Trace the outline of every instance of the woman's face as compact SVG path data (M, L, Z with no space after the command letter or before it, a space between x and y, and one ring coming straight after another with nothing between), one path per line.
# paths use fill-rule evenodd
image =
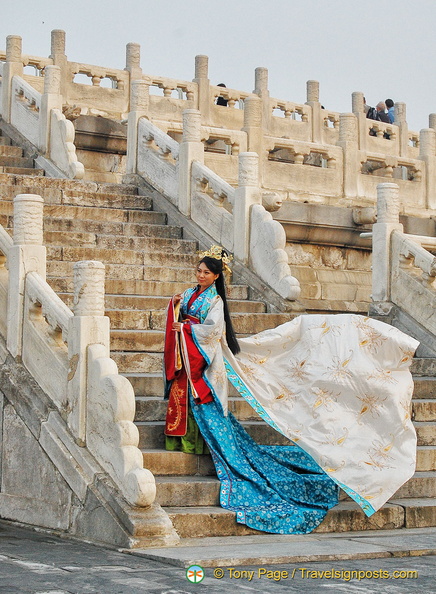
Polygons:
M207 268L206 264L203 262L198 265L196 270L196 274L197 282L200 286L200 290L204 290L214 283L214 281L218 278L219 274L215 274Z

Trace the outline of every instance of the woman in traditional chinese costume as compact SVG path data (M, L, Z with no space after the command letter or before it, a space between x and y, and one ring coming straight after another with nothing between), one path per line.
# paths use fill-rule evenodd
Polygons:
M165 370L169 400L166 423L167 449L178 449L190 453L203 453L205 441L212 456L221 483L220 500L222 507L236 511L236 521L259 530L277 533L303 533L312 531L322 520L329 509L338 502L338 485L370 516L415 472L416 436L409 413L413 385L409 369L418 342L389 325L361 316L344 314L301 316L276 328L236 341L227 306L223 270L229 261L227 253L216 245L202 256L196 271L198 286L172 298L169 304L165 346ZM266 422L289 439L289 446L266 446L256 444L227 408L229 381Z

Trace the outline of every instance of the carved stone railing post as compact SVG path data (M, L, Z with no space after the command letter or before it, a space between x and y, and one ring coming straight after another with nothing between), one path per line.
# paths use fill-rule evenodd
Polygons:
M268 69L263 67L259 67L255 69L255 88L253 92L259 96L262 100L263 104L263 115L262 119L263 127L264 131L268 131L270 126L271 116L272 116L270 106L270 96L268 88Z
M402 102L396 102L394 105L394 124L399 125L399 156L408 156L409 137L408 132L408 125L406 119L406 104Z
M2 82L2 86L1 90L2 94L2 119L9 124L11 121L11 103L13 99L12 94L12 80L13 76L17 75L22 77L23 73L23 67L21 51L22 51L22 40L20 36L12 35L7 37L6 42L6 61L3 66Z
M262 124L262 101L260 97L250 96L244 100L244 126L242 130L247 133L247 148L249 152L254 152L258 154L260 158L259 165L259 178L261 181L263 168L265 164L263 161L264 156L263 145L263 137L264 139Z
M208 76L208 56L204 55L197 55L195 58L195 75L193 82L197 84L198 90L198 102L197 107L201 114L201 122L206 125L210 123L210 105L211 101L210 94L210 82Z
M240 261L247 264L249 260L250 230L250 209L253 204L262 204L262 200L259 185L259 175L258 168L259 158L257 153L249 152L239 154L239 163L238 186L235 191L233 210L234 252L235 257Z
M127 142L126 174L130 174L137 173L138 134L138 124L141 117L147 117L149 112L149 80L133 80L131 84L130 97L130 111L128 115Z
M312 142L322 142L322 127L323 125L321 115L321 105L319 101L319 82L315 80L309 80L306 84L306 89L307 97L306 104L311 107L312 133Z
M403 225L399 223L400 204L399 185L392 183L385 183L377 185L377 222L373 225L372 248L372 299L373 303L371 309L380 314L386 314L390 308L390 293L391 257L391 235L394 230L403 231Z
M436 208L436 138L436 131L432 128L429 128L420 130L419 151L419 158L425 162L425 167L426 173L425 177L426 183L426 208L432 209Z
M50 57L53 61L53 65L60 67L60 92L63 98L67 99L68 78L67 69L66 42L66 35L65 31L58 29L51 31L51 52Z
M68 339L68 347L69 367L67 389L68 402L67 411L67 422L78 444L85 445L86 437L86 405L87 383L87 350L90 345L99 344L103 346L107 357L109 357L110 325L108 316L104 316L105 308L104 300L105 266L99 261L82 261L74 264L74 301L73 308L74 316L69 320Z
M178 204L179 211L186 216L190 216L191 212L191 169L193 161L198 161L203 164L204 162L204 147L201 141L201 121L202 115L198 110L188 109L183 112L183 136L179 151L179 181Z
M364 94L361 92L352 92L352 113L356 116L357 120L357 133L358 149L362 150L366 150L367 142L367 136L368 134L366 126L367 121L366 114L364 110Z
M39 122L39 147L46 155L49 151L51 113L51 109L59 109L62 113L61 76L61 69L59 66L49 65L45 67L44 86L44 92L41 98L41 104Z
M140 63L140 44L131 42L126 45L126 65L125 69L130 73L130 77L131 85L134 81L142 79L142 69ZM132 111L132 105L129 110Z
M358 121L357 116L353 113L340 113L339 140L336 144L343 149L343 181L344 195L348 198L353 199L357 197L358 193L359 158L358 157Z
M23 319L24 311L24 294L26 275L31 272L37 272L45 281L46 275L46 249L43 245L43 200L39 195L31 194L21 194L14 197L14 228L13 245L9 248L8 259L9 276L7 326L7 345L9 350L14 357L21 356L22 350Z

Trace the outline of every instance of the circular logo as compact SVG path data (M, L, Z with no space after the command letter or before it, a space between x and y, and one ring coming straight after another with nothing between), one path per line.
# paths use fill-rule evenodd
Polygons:
M199 583L204 579L205 575L204 569L201 566L197 565L191 565L193 566L188 567L186 571L186 578L192 583Z

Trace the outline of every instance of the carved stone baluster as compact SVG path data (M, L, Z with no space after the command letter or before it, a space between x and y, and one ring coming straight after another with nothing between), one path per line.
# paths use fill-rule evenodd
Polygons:
M8 299L7 330L7 347L14 357L22 355L22 342L25 282L28 272L37 272L45 281L46 273L46 250L43 244L43 200L39 195L31 194L21 194L14 197L14 228L13 245L9 248L8 259L9 278Z
M249 256L250 209L253 204L261 204L262 198L259 186L259 158L257 153L249 152L244 152L239 155L239 165L238 186L235 192L233 211L234 252L236 258L243 262L248 262Z
M190 216L191 210L191 172L193 160L204 164L204 146L201 140L201 113L196 110L185 110L183 113L183 135L179 153L179 202L178 206L180 211L185 215Z
M396 230L403 231L403 227L399 222L400 205L399 186L393 183L384 183L377 186L377 222L373 226L372 290L373 310L383 314L389 306L390 298L391 266L392 268L391 255L391 234Z
M109 318L104 316L105 308L105 294L104 290L105 276L105 266L99 261L82 261L74 264L74 295L73 308L74 316L69 320L68 337L68 346L69 368L67 388L68 402L68 412L67 421L79 445L85 445L86 439L87 354L89 345L100 344L105 348L106 356L109 357L110 327Z

